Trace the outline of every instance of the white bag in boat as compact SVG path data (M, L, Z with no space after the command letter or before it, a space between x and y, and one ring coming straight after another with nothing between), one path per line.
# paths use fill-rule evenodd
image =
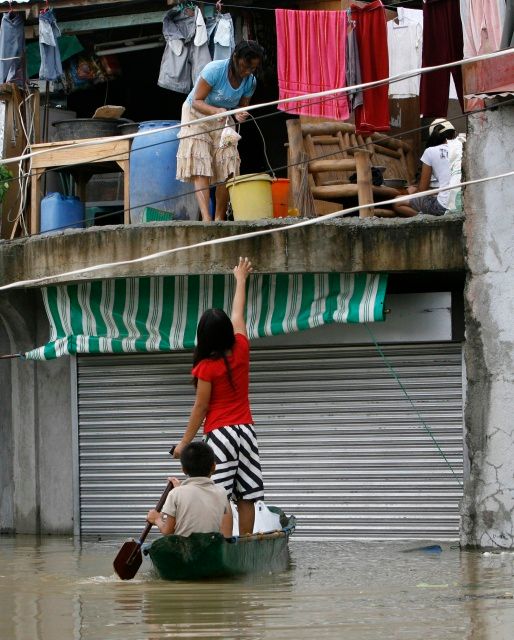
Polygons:
M274 531L281 529L280 518L279 514L272 512L263 501L255 501L255 517L253 533L262 533ZM233 527L232 536L239 536L239 525L237 507L232 501L230 503L232 508L233 518Z
M255 501L255 510L254 533L260 533L281 530L280 518L279 514L272 512L263 501Z

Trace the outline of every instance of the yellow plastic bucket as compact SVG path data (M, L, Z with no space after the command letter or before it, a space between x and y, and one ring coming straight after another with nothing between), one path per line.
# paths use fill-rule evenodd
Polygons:
M272 178L266 174L247 174L228 180L226 184L228 189L232 206L234 220L252 220L273 217L273 211L272 188L271 189Z

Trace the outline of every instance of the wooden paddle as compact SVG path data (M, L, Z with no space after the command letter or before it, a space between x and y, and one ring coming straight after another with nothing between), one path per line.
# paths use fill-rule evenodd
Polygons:
M150 531L153 525L148 522L138 541L132 540L125 542L114 560L113 565L116 574L123 580L130 580L135 576L142 562L142 557L141 548L143 543ZM169 493L173 488L173 484L169 481L156 506L156 510L160 512L164 504Z

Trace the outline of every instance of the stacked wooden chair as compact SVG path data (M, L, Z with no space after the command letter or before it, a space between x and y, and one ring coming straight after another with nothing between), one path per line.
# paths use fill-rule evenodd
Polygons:
M372 205L394 197L401 193L397 189L385 186L374 186L372 182L372 167L385 167L383 172L384 178L400 179L412 183L415 177L415 159L409 143L377 133L365 137L356 134L354 125L332 121L304 122L300 119L291 119L287 121L289 177L293 196L293 205L299 209L301 216L321 215L345 208L345 203L350 199L353 204L357 198L358 204L365 206L360 211L360 217L379 215L391 215L391 211L378 209ZM314 206L309 211L305 211L305 192L308 185ZM350 182L351 174L356 174L356 183Z

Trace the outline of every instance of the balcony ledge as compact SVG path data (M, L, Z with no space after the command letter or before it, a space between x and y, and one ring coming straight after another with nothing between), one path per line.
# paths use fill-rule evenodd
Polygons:
M439 218L421 215L408 219L359 218L319 219L310 226L287 229L299 220L294 218L246 222L228 222L206 225L200 222L149 223L144 225L92 227L84 230L72 230L0 242L0 286L16 282L44 278L49 280L33 286L52 283L159 275L175 275L229 272L241 254L250 256L257 272L377 272L460 271L465 268L462 231L463 215L449 214ZM116 266L106 266L98 270L72 276L57 277L62 273L110 263L131 260L155 253L211 240L269 229L281 229L281 231L219 244L183 250L147 261Z

